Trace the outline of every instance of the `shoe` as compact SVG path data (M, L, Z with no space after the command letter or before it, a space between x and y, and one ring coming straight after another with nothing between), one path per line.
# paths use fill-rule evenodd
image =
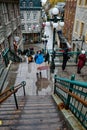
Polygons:
M38 73L35 74L38 76Z
M82 72L77 72L79 74Z
M40 73L40 79L42 76L40 71Z

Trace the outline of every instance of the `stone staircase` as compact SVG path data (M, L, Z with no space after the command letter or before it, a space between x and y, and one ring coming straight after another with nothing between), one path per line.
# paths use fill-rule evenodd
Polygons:
M16 110L14 99L13 95L2 104L0 106L0 129L3 130L50 130L72 130L62 115L60 111L57 107L54 101L50 95L45 95L47 96L37 96L17 97L18 101L19 108L20 109Z

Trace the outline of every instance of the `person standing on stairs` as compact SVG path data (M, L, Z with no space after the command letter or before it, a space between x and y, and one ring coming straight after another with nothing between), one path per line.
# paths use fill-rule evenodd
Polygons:
M35 60L36 65L37 63L37 69L38 71L38 66L39 68L44 61L44 57L40 49L36 54L34 58ZM41 70L40 72L40 77L41 75ZM37 70L37 74L38 76L38 72Z
M70 58L70 56L68 54L68 48L66 48L63 53L63 57L62 70L64 71L66 67L67 62Z
M77 71L78 74L82 73L81 72L81 70L84 66L86 61L86 57L85 50L82 50L81 53L78 58Z

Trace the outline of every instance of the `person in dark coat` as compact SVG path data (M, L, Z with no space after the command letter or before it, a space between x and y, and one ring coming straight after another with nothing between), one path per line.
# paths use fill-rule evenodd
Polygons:
M62 70L65 70L66 65L69 58L70 58L68 54L68 48L66 48L63 53L63 61L62 66Z
M48 50L45 56L45 62L48 62L49 65L49 55Z
M38 52L37 50L37 53L34 58L35 60L36 65L37 63L37 71L39 66L40 68L40 66L44 61L44 57L40 49ZM41 76L41 70L40 72L40 78ZM37 75L38 77L38 72L36 73Z
M81 73L81 69L84 67L86 60L86 55L84 50L82 50L81 53L78 58L77 69L77 73L80 74Z

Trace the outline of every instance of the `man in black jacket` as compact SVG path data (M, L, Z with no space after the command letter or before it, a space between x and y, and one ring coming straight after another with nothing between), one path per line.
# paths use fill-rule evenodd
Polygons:
M65 69L68 59L70 59L69 55L68 54L68 48L66 48L63 53L63 61L62 66L62 70L66 70Z

